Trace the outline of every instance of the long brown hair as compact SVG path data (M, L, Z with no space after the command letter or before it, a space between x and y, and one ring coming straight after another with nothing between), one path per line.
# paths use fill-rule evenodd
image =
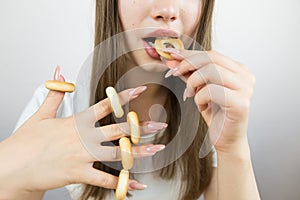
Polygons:
M207 126L203 119L200 117L198 130L192 143L182 156L176 161L159 171L159 176L164 179L171 180L180 169L182 183L181 186L181 199L186 200L190 200L197 199L209 185L212 175L212 159L211 154L201 159L199 157L199 150L207 131ZM95 48L102 42L108 40L115 35L122 32L122 26L119 17L117 0L96 0L95 36L94 44ZM108 86L114 86L122 75L120 68L126 61L126 57L122 56L113 62L108 67L101 78L92 76L91 85L91 91L97 91L91 94L90 99L90 104L92 105L97 102L106 97L104 90ZM195 49L211 50L212 20L212 16L214 4L214 0L202 0L202 15L195 36L194 40L202 46L200 47L191 47ZM167 144L174 136L177 132L178 123L180 123L180 118L178 117L179 105L171 91L168 95L169 100L165 109L169 112L167 119L168 127L164 134L164 136L157 141L161 144ZM86 185L80 199L87 199L91 197L98 200L102 199L112 190L90 185ZM108 56L116 54L117 51L123 48L122 44L112 42L106 50L109 51L104 55L94 54L94 61L99 62ZM109 167L99 162L95 162L93 166L97 169L104 171L117 176L119 175L119 171ZM115 123L112 114L100 121L100 125L105 125ZM97 72L97 67L93 65L92 74Z

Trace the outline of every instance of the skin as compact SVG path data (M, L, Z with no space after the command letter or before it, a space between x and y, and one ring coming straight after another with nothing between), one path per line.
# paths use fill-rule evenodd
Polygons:
M208 124L210 129L210 136L218 154L218 166L215 170L211 184L205 193L206 199L260 199L257 187L251 162L251 158L247 134L249 115L250 103L255 83L255 78L245 65L219 53L214 51L199 52L197 51L177 51L173 49L165 49L165 52L171 53L176 62L166 62L167 67L171 70L166 74L175 76L185 81L187 89L184 93L184 98L193 98L200 112ZM128 0L120 0L119 3L121 20L125 30L153 27L171 29L192 36L195 30L196 25L199 21L200 15L201 1L165 0L140 1ZM139 51L133 55L137 63L141 63L145 60L148 62L160 62L154 60L143 51ZM158 88L147 95L146 100L158 94L160 89ZM225 120L221 129L216 128L221 121ZM211 112L214 106L218 106L218 110ZM141 40L143 36L137 36L137 40Z

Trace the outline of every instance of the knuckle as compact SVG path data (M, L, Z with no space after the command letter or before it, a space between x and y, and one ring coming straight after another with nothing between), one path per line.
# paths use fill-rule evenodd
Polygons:
M218 70L216 64L212 63L208 64L210 65L207 65L206 70L207 75L211 76L217 72L218 72Z
M248 99L246 99L242 101L239 101L239 108L240 112L248 111L250 107L250 100Z
M254 92L254 88L252 86L249 90L249 95L251 98Z
M214 50L210 50L206 52L210 55L215 55L217 52Z
M191 87L192 83L192 79L194 78L194 74L192 74L186 81L186 85L187 87Z
M208 55L212 61L216 60L214 59L218 54L218 52L214 50L209 50L211 51L207 51Z
M83 179L83 178L77 169L79 167L75 167L74 165L74 167L66 169L64 174L66 175L66 182L70 184L74 183L78 183L84 180Z
M121 132L120 131L118 124L113 124L112 127L112 133L111 134L112 136L117 135Z
M118 147L114 147L113 149L112 147L111 155L113 160L119 160L120 158L120 148Z
M102 111L107 110L111 110L111 104L109 99L108 98L104 100L103 100L100 105L101 105L101 109L99 110L104 110Z
M105 186L109 186L111 182L109 178L106 176L102 176L100 180L101 184L101 185Z
M241 67L248 71L249 71L249 70L248 66L242 63L240 63Z

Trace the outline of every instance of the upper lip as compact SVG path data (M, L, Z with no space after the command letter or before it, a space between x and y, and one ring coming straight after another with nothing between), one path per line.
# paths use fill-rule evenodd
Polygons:
M180 35L176 32L172 30L168 29L158 29L146 35L145 38L156 37L156 38L159 37L169 37L178 38L179 36Z

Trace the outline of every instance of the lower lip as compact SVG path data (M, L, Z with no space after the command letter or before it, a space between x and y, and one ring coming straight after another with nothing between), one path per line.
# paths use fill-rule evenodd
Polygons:
M156 48L151 47L147 42L143 40L143 44L145 48L145 50L149 56L155 59L160 60L160 56L155 49Z

